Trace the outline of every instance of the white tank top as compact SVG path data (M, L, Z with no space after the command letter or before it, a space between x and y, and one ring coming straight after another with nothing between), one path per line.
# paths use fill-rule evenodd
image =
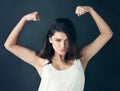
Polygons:
M75 59L74 62L74 64L72 66L65 70L58 70L54 68L51 64L46 64L43 68L42 74L41 81L38 91L83 91L84 89L84 81L85 83L84 71L80 60L79 59ZM48 61L47 58L46 61Z

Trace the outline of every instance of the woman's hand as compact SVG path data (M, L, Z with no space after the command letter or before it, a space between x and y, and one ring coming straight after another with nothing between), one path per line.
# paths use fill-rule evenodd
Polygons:
M89 6L77 6L75 12L76 15L77 13L77 16L80 16L87 13L88 11L89 13L92 8Z
M34 12L30 13L24 16L23 18L27 21L39 21L40 20L38 12Z

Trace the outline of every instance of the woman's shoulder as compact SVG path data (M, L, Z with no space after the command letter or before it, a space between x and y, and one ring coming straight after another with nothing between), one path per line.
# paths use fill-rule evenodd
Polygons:
M42 66L47 65L45 64L49 63L49 60L44 58L42 58L38 56L37 63L38 64Z

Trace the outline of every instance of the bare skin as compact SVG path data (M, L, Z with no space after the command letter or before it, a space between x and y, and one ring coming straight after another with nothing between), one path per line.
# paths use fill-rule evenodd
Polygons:
M26 23L26 22L31 21L39 21L40 19L37 11L32 13L28 14L22 17L22 18L14 28L7 39L4 45L7 50L8 50L15 55L20 58L24 61L30 64L35 67L41 77L42 73L42 67L43 69L45 59L38 57L35 53L35 51L29 49L24 47L17 44L20 32L22 32L22 29ZM91 58L109 41L113 34L110 28L107 24L102 18L102 17L98 15L98 14L92 7L86 6L77 6L76 9L75 13L79 16L83 15L87 13L89 13L92 17L98 27L100 33L98 37L92 42L81 49L80 54L80 59L82 63L84 69L84 71L86 67ZM67 65L63 60L68 47L67 42L67 38L65 34L64 33L56 32L49 40L52 44L55 51L55 55L53 57L52 62L52 66L57 69L59 70L63 70L68 69L71 65L72 67L73 63L74 63L72 59ZM60 40L58 44L55 40L56 38ZM61 36L60 38L56 37L57 35Z
M55 69L62 70L68 69L72 64L73 66L73 60L71 60L67 65L64 61L64 57L66 53L68 50L68 48L69 46L67 37L64 33L60 32L55 32L55 33L49 40L51 44L52 42L52 45L55 51L55 54L52 59L52 65Z

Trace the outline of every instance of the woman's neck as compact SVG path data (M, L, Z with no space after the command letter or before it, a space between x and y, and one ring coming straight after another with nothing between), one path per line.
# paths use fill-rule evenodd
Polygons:
M64 57L66 56L63 55L55 54L52 59L53 60L64 62Z

